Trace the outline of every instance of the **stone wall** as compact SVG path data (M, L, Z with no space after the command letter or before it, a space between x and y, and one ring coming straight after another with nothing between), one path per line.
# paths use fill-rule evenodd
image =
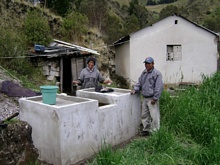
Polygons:
M47 80L54 81L56 81L56 78L60 77L60 69L59 62L57 61L53 61L51 62L45 62L43 65L43 73L47 78Z

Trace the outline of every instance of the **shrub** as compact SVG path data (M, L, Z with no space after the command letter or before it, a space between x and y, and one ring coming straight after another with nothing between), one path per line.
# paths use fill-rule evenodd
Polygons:
M31 70L26 68L27 65L26 64L28 63L24 57L24 51L25 47L24 46L25 44L23 39L23 35L14 29L12 29L8 28L8 29L0 27L0 51L0 65L1 65L6 68L11 70L15 70L17 72L21 74L25 72L25 73Z
M24 22L24 33L26 37L26 42L27 40L28 45L32 45L36 43L38 44L47 45L51 42L52 38L50 32L50 28L47 19L39 12L35 10L31 11L28 11L26 18Z
M85 16L79 13L75 12L71 12L65 17L64 17L61 29L61 33L64 37L64 40L69 41L74 41L81 40L82 35L86 33L88 29L88 25L87 27L88 22L88 18Z

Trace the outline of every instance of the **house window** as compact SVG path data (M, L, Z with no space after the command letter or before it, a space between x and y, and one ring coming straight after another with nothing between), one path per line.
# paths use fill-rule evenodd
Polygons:
M182 61L182 46L180 45L167 45L167 59L166 57L167 61Z
M175 20L175 24L178 24L178 20Z

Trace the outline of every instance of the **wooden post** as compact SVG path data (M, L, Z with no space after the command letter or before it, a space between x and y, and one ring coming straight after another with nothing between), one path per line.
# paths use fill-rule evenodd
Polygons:
M63 90L63 57L61 57L60 62L60 91L62 94Z
M77 59L75 58L71 58L71 71L72 81L77 79L77 71L76 73L77 65L77 61L76 63ZM71 92L75 97L76 95L77 86L75 85L71 85Z

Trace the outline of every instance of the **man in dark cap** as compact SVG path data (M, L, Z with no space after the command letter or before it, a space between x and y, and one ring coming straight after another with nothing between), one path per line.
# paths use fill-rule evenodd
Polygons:
M94 67L96 63L96 59L92 57L89 57L87 61L87 67L83 69L80 73L80 75L77 80L73 80L72 82L75 86L75 84L81 85L81 89L88 88L98 87L98 84L101 83L105 84L112 83L112 81L108 79L104 79L101 75L99 71L99 70Z
M134 94L140 91L143 97L142 109L142 113L141 118L143 129L140 134L142 136L146 136L155 131L159 130L160 126L160 118L159 103L159 99L161 95L163 88L162 74L156 69L154 67L154 59L151 57L147 57L144 62L145 65L145 69L141 74L138 80L138 82L134 87L134 88L131 92L131 94Z

